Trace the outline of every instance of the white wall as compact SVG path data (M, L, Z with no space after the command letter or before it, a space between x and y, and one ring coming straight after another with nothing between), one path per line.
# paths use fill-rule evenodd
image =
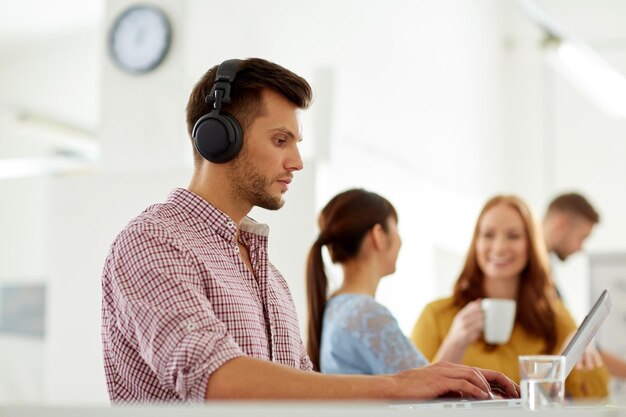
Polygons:
M25 285L46 283L49 279L47 246L46 241L47 218L42 207L46 207L48 200L47 187L50 181L45 178L31 178L0 181L0 265L0 285ZM44 339L32 337L25 337L7 334L0 338L0 402L14 401L19 402L37 401L42 398L44 387L40 381L44 371ZM24 359L16 362L16 357Z
M626 119L611 119L571 86L568 81L557 78L555 82L556 107L555 112L555 157L553 161L555 169L555 184L557 189L578 189L590 198L597 206L601 216L601 221L585 244L587 250L593 252L626 252L626 240L622 232L626 229L626 199L623 192L626 180ZM580 306L575 309L579 320L583 318L590 301L588 293L589 287L588 277L589 273L588 257L583 254L579 254L556 272L562 288L572 288L568 295L571 306ZM626 50L614 54L615 62L621 62L622 73L626 73Z
M0 90L0 105L74 125L79 128L95 131L99 124L100 96L98 87L102 71L103 51L101 27L92 27L76 33L64 33L8 44L2 44L2 59L0 59Z

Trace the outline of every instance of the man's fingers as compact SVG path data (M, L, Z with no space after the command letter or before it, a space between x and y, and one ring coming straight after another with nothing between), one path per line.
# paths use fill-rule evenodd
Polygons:
M595 355L594 356L595 360L595 364L597 368L602 367L604 364L604 362L599 352Z
M582 358L577 362L576 367L577 370L591 370L602 366L603 364L600 355L593 351L587 351L589 352L584 352Z
M464 393L469 394L476 398L489 398L491 390L489 383L483 374L476 368L460 365L449 366L451 364L446 364L449 368L448 377L459 381L463 381L475 387L472 392L464 391Z
M440 362L436 364L445 369L444 374L446 391L461 391L465 397L470 396L474 398L481 399L493 398L493 391L510 398L520 398L520 387L503 374L499 372L444 362Z
M508 397L515 398L519 398L520 394L520 390L519 386L510 379L504 375L498 372L484 369L479 369L482 375L484 376L491 386L497 385L499 390L504 392Z
M486 391L478 386L472 381L464 379L456 379L455 382L457 383L453 383L453 387L463 394L463 398L467 398L486 399L491 398L490 391Z

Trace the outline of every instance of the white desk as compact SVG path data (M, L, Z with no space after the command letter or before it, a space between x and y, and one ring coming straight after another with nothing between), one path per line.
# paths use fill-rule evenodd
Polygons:
M374 403L311 403L307 402L275 403L268 402L256 403L217 403L188 406L165 405L161 406L118 406L110 407L104 406L82 407L0 405L0 417L7 417L170 417L212 417L216 416L225 417L373 417L377 416L394 417L436 416L497 417L504 415L544 417L557 417L561 416L574 417L626 417L626 406L600 405L589 405L569 406L562 409L552 410L533 411L518 409L429 409L391 409L388 404Z

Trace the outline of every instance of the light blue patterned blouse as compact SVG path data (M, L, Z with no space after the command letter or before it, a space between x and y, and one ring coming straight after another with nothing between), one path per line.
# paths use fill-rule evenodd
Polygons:
M383 374L394 373L404 370L426 366L428 362L401 330L396 320L388 309L374 300L371 296L360 294L341 294L331 298L326 305L323 322L320 352L320 365L322 373L343 374Z

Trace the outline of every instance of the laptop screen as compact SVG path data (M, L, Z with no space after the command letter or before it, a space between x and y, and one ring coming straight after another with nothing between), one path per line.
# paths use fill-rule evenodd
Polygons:
M611 308L611 301L607 290L605 289L599 297L587 315L570 341L561 354L566 357L566 375L568 375L582 356L583 352L591 341L606 318Z

